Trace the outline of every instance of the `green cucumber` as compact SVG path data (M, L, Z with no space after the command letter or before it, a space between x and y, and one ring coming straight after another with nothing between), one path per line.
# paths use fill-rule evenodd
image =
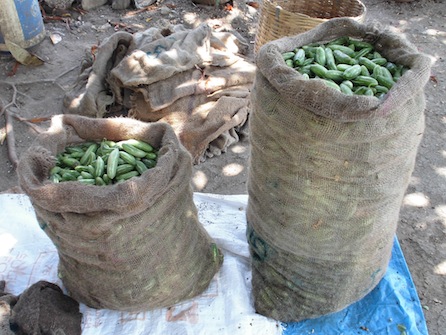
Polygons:
M361 66L357 64L348 68L343 72L343 76L345 80L350 80L355 78L361 74Z
M336 59L338 63L342 63L346 64L353 65L357 64L357 61L348 55L343 52L339 50L333 50L333 55L335 59Z
M322 47L320 46L316 48L315 57L315 61L322 66L325 66L326 62L326 58L325 49Z
M310 67L311 71L317 76L321 78L325 78L326 73L328 70L323 66L319 64L312 64Z
M116 175L116 171L118 166L119 154L119 150L120 149L116 148L109 154L107 161L107 174L110 179L114 179Z

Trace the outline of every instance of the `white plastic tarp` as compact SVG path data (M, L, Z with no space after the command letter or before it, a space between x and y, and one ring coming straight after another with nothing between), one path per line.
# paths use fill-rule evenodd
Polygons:
M199 212L200 221L222 250L225 257L223 266L204 293L195 298L165 309L136 313L91 309L80 303L80 310L83 315L82 325L83 335L113 335L117 334L166 335L271 335L279 334L288 335L322 334L326 335L355 334L389 334L401 335L404 327L410 335L427 335L425 321L417 294L399 245L396 239L391 262L386 275L379 285L363 300L338 313L313 320L286 324L265 317L255 313L251 291L251 275L248 244L245 238L247 195L221 195L194 193L194 199ZM33 208L27 196L18 194L0 194L0 280L6 280L6 292L18 295L38 280L45 280L56 284L63 288L63 284L57 276L58 255L55 247L38 225Z

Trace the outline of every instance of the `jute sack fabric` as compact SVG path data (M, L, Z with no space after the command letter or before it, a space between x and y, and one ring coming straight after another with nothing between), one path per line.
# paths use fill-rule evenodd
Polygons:
M193 29L188 29L181 25L167 25L163 28L151 28L133 35L125 32L117 32L104 41L99 47L94 60L87 63L74 88L65 96L64 103L67 112L80 115L98 117L125 116L149 122L163 121L170 124L182 143L191 154L195 163L200 163L210 156L226 151L228 145L239 140L239 134L243 135L250 108L249 92L255 76L255 66L242 55L247 51L248 44L231 32L215 32L205 23Z
M30 198L42 228L57 247L59 255L59 274L70 295L76 300L94 308L103 308L126 311L140 311L169 306L197 295L206 289L214 275L220 268L222 257L218 249L198 220L191 184L192 164L190 155L179 142L171 127L164 123L149 124L126 118L97 119L73 115L58 115L53 118L49 130L38 136L35 142L21 157L18 167L19 185ZM132 138L143 140L160 149L157 165L140 176L109 186L84 185L77 182L52 183L48 180L49 172L55 161L55 155L63 150L67 145L105 138L115 141Z
M250 134L251 152L248 185L249 199L247 211L248 228L247 233L252 256L253 274L252 278L255 307L258 313L284 321L297 321L336 312L359 300L374 288L385 273L389 261L401 203L413 170L417 151L424 130L425 86L430 75L431 62L403 37L371 24L363 25L351 19L333 19L308 32L268 43L261 48L256 60L258 69L252 94L252 113L250 117ZM372 42L378 51L390 60L410 68L382 100L374 97L347 96L316 79L306 80L295 70L285 65L281 53L314 42L326 42L342 36L347 36Z

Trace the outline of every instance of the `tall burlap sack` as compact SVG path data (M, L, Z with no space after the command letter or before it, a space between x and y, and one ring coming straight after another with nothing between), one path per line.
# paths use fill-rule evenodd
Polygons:
M91 307L128 311L140 311L168 306L197 295L204 291L221 265L222 257L216 246L198 220L191 184L192 164L190 155L179 142L172 128L163 122L150 124L126 118L96 119L73 115L59 115L54 117L48 131L38 136L35 142L21 157L18 167L19 185L30 198L42 228L57 247L59 255L59 274L70 295L75 299ZM106 186L83 185L77 182L52 183L48 180L49 172L55 161L55 155L63 150L67 145L104 138L115 141L132 138L140 139L160 148L157 166L139 176L117 184Z
M258 69L252 96L253 109L250 121L251 152L248 184L249 200L247 209L248 237L252 256L253 274L252 278L255 307L258 313L284 321L297 321L336 312L359 300L374 288L386 272L390 256L402 199L413 171L417 150L424 130L425 86L430 74L431 62L403 37L372 25L362 25L350 19L333 19L308 32L268 43L261 48L256 60ZM358 96L347 96L316 79L306 80L295 70L285 65L281 53L314 42L326 42L342 36L347 36L372 42L378 51L390 60L410 68L382 100L374 97Z

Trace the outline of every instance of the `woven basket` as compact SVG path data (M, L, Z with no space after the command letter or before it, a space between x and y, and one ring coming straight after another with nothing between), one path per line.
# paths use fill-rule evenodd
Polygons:
M360 0L321 0L317 1L287 0L263 0L260 14L255 42L255 53L264 44L268 42L282 37L295 35L307 31L328 20L337 17L348 17L363 23L366 12L366 7Z

